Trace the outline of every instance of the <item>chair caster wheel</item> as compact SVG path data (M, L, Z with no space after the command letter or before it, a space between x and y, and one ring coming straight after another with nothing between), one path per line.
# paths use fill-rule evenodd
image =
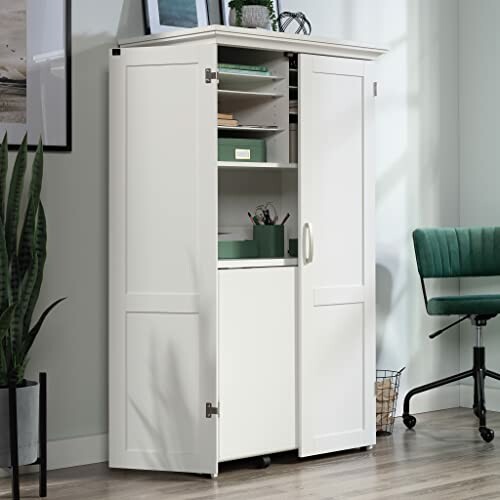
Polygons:
M261 456L263 457L259 457L257 463L257 468L259 469L263 469L268 468L271 464L271 458L268 456Z
M494 430L486 427L480 427L479 430L481 436L484 441L488 443L491 442L494 438Z
M412 429L416 424L417 420L416 419L413 415L403 415L403 422L408 429Z

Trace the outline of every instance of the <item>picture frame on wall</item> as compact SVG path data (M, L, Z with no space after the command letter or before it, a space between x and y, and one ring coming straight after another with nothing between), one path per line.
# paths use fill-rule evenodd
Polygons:
M222 23L227 26L230 26L230 20L229 15L230 11L229 4L230 0L220 0L220 15ZM280 15L281 9L281 4L280 0L273 0L276 16L277 19Z
M1 0L0 5L0 30L2 37L0 44L0 141L7 132L10 149L18 149L26 133L30 151L34 149L41 137L46 151L71 151L72 147L71 70L71 0Z
M208 0L143 0L143 5L146 23L146 32L149 34L155 34L177 30L197 27L208 26L209 22Z

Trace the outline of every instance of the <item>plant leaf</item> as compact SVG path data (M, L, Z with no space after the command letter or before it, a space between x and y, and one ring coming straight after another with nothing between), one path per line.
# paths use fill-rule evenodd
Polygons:
M0 316L0 344L3 343L4 339L10 328L11 322L15 308L15 304L10 305Z
M60 303L67 299L64 297L59 299L54 302L48 307L44 311L37 322L29 332L25 338L25 342L23 346L23 356L26 356L31 348L46 318L51 311Z
M24 343L23 337L28 334L28 328L24 329L26 312L29 306L31 297L38 277L38 257L35 255L31 262L29 267L23 280L19 292L19 300L16 307L12 323L12 340L14 344L14 350L18 351L21 350ZM20 349L17 348L19 345Z
M21 235L18 253L19 259L19 267L20 279L22 279L29 267L35 253L33 245L34 241L35 224L36 216L36 209L38 206L39 200L35 203L35 199L31 196L26 212L23 227Z
M7 205L5 231L6 235L7 251L10 259L15 254L17 246L17 235L19 219L20 205L22 195L24 178L27 164L27 134L26 134L18 151L13 170L10 184Z
M35 154L33 161L32 168L32 175L30 183L30 190L29 194L30 198L34 200L35 213L37 211L40 200L40 196L43 178L43 170L44 166L43 157L43 149L42 138L40 137Z
M10 288L9 263L5 239L5 231L3 222L0 218L0 310L5 310L8 306L9 302Z
M5 198L7 178L8 164L8 146L7 133L5 133L3 141L0 147L0 218L3 222L5 219Z
M34 241L34 252L38 262L37 277L24 317L24 329L27 333L30 327L33 313L39 296L43 278L44 269L46 258L46 248L47 240L46 219L43 205L40 201L39 206Z

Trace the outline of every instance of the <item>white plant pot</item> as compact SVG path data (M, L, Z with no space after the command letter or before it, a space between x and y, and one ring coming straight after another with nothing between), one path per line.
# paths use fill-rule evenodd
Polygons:
M39 445L39 383L28 381L25 387L17 387L17 414L18 436L18 445L19 465L28 465L33 463L38 459ZM10 456L9 411L9 397L7 388L0 388L0 467L10 467L11 463Z
M271 30L271 22L269 16L269 11L266 6L256 5L254 6L250 5L242 7L242 19L241 26L249 28L261 28ZM237 18L235 9L230 9L230 24L233 26L237 26Z

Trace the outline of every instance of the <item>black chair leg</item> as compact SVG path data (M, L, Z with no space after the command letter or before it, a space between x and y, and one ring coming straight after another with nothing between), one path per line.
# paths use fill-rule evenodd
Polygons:
M496 372L489 370L485 370L485 373L486 377L489 377L500 381L500 374Z
M414 427L416 423L415 417L410 414L410 401L412 397L420 393L446 385L462 380L469 377L474 377L474 370L467 370L467 371L432 382L415 388L409 391L405 396L403 408L403 415L402 415L404 424L410 429Z

